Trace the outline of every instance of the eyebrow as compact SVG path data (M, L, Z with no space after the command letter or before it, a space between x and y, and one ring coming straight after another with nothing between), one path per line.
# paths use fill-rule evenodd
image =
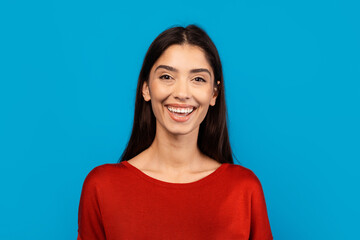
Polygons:
M175 72L179 72L179 70L173 67L166 65L158 65L160 66L156 67L155 71L156 71L161 68L165 69L169 71ZM192 73L207 72L211 77L211 74L209 70L205 68L199 68L197 69L192 69L188 72Z

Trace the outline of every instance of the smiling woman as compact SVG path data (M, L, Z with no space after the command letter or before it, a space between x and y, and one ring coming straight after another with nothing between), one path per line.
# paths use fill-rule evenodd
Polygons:
M149 80L144 82L143 87L143 95L146 102L151 100L152 110L156 118L159 123L157 128L162 128L157 130L159 134L164 131L169 132L173 132L173 134L188 134L194 131L196 135L199 131L200 124L204 119L208 111L209 106L214 106L217 95L216 87L213 87L214 81L211 67L208 62L204 53L199 47L187 44L181 45L173 45L167 48L155 63L150 72Z
M242 166L234 164L227 129L223 73L219 55L215 46L205 31L194 25L170 28L159 35L150 46L144 60L138 81L136 96L134 122L130 140L118 163L101 165L93 169L85 179L80 200L78 238L83 240L102 239L257 239L266 240L273 239L267 214L264 194L259 180L252 171Z

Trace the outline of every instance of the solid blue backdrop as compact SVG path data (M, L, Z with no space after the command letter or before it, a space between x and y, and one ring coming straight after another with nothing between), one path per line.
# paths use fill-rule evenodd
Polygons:
M1 139L0 156L1 162L0 239L75 239L77 235L77 213L82 184L87 173L97 165L117 162L129 138L132 125L135 94L137 79L145 52L154 38L168 27L194 23L204 28L217 45L223 63L231 145L235 155L242 165L253 170L260 180L264 190L270 222L275 239L354 239L358 234L360 207L359 181L360 113L360 57L359 1L257 1L136 1L132 3L117 1L19 1L3 0L0 4L0 94L1 108L0 129Z

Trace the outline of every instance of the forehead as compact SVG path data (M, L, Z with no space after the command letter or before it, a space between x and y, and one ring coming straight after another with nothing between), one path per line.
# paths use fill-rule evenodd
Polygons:
M205 53L203 49L197 46L186 44L181 45L172 45L165 50L155 63L152 69L155 69L159 65L165 64L179 69L180 70L186 70L198 68L208 68L212 73L212 69L206 57Z

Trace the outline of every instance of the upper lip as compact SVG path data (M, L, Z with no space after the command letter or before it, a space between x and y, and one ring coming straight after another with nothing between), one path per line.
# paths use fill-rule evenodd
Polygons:
M180 108L192 108L196 109L196 107L191 105L181 104L166 104L165 106L175 107Z

